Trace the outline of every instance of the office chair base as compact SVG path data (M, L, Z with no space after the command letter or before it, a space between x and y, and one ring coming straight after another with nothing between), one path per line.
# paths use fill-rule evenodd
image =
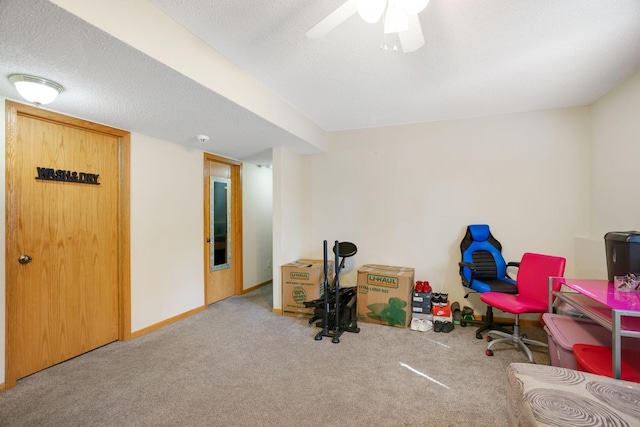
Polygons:
M461 321L461 326L472 325L481 325L481 327L476 330L476 339L483 339L483 332L488 331L498 331L510 336L513 332L503 327L506 326L514 326L510 323L495 323L497 322L488 323L484 321L473 321L467 320L465 321Z
M511 335L514 332L504 327L513 327L515 322L498 322L494 321L494 319L492 307L488 306L486 314L482 316L482 320L461 320L461 326L464 327L468 325L473 325L480 326L476 332L476 339L483 339L483 332L488 331L494 330L503 332L503 333ZM464 297L467 298L468 294Z
M487 337L489 341L486 351L486 356L492 356L493 352L492 348L497 344L506 343L512 344L516 349L520 346L526 354L530 363L535 363L532 352L526 344L543 347L548 347L547 344L539 341L526 338L526 336L519 333L519 326L514 324L514 330L513 334L503 332L496 330L492 330L488 332ZM491 337L495 335L503 338L495 339Z

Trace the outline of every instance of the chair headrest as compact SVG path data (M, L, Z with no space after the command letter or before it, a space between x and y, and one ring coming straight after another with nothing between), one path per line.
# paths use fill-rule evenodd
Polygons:
M485 241L490 237L490 232L489 225L485 224L474 224L468 226L470 232L474 241L478 241L480 242Z

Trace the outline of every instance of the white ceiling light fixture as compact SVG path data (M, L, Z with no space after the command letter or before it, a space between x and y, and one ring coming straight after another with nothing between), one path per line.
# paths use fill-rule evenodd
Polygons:
M13 74L8 77L11 82L15 85L18 92L21 96L29 102L38 106L50 103L55 100L58 94L65 89L59 84L47 79L35 76L23 74Z
M362 19L369 23L374 23L378 22L384 12L387 0L359 0L357 3L357 9L358 13Z
M384 27L384 33L387 34L403 32L408 30L408 15L406 10L400 6L397 2L393 0L389 0L385 16Z
M430 0L348 0L313 27L306 32L307 37L314 39L323 37L357 12L363 20L369 23L376 23L384 16L384 34L396 34L405 53L415 51L424 45L424 37L418 16L427 6ZM386 38L381 45L381 49L387 50ZM394 37L394 51L398 50Z

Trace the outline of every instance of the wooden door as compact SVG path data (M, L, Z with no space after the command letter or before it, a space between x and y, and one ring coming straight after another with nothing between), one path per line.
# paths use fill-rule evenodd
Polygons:
M239 162L205 153L204 160L204 200L205 280L205 301L208 305L233 295L242 293L242 215L240 170L242 166Z
M122 264L120 185L121 160L120 155L123 132L105 133L111 129L99 126L83 127L84 122L45 112L30 107L7 104L7 373L6 385L10 387L20 378L116 340L120 337L120 300Z

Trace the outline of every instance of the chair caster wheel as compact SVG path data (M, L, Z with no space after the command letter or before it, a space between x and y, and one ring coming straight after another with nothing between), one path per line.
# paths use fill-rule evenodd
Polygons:
M485 339L487 343L488 342L490 342L494 339L488 335L487 335Z
M485 352L486 356L492 356L494 355L492 350L486 350Z
M527 339L527 338L526 334L521 334L521 339Z
M476 333L476 339L483 339L483 337L481 333L477 332Z

